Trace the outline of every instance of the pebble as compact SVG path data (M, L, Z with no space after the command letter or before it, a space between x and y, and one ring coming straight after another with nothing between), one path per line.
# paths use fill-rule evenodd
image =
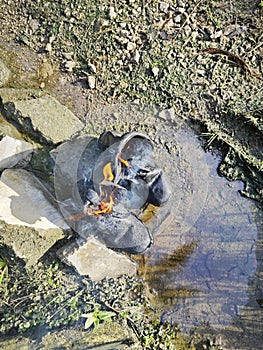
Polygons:
M71 73L76 66L76 62L74 61L67 61L65 64L65 69L66 67L67 71Z
M52 49L52 47L51 43L47 43L45 49L48 53L51 53Z
M155 78L156 77L157 77L159 73L159 68L155 66L155 67L152 68L152 72Z
M128 42L127 45L127 50L130 51L134 51L136 48L136 44L132 42Z
M180 23L182 20L182 15L181 14L177 14L179 15L175 16L174 20L173 18L174 23Z
M62 54L64 58L68 60L68 61L72 60L72 58L74 54L74 52L72 51L70 52L65 52Z
M87 78L88 85L90 89L95 89L96 85L96 80L94 76L93 75L89 75Z
M183 7L178 7L177 6L176 11L182 14L185 13L185 8Z
M94 64L90 63L88 63L88 66L92 73L96 74L97 70L96 66Z
M184 28L185 35L188 37L191 35L192 30L190 26L188 25L187 24Z
M111 6L109 9L109 18L112 20L116 18L117 17L117 13L115 11L114 7Z
M219 38L223 35L223 31L221 30L218 31L211 35L211 39L215 39Z
M132 58L133 61L138 64L140 60L140 54L138 50L136 49Z
M165 2L160 2L159 5L159 10L162 12L166 13L167 12L169 8L169 4Z

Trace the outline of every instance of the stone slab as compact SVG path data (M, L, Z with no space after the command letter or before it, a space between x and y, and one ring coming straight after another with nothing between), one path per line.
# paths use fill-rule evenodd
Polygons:
M67 107L60 104L54 97L47 95L42 95L41 92L36 91L33 93L24 89L0 89L0 95L6 116L19 124L21 129L30 134L30 133L41 139L40 135L48 142L59 143L69 139L83 128L83 124Z
M32 144L25 141L16 139L9 136L4 136L0 142L0 171L8 168L12 168L17 165L21 167L27 165L30 160L33 149L34 148Z
M51 247L59 240L64 237L64 230L70 230L61 214L46 198L34 176L29 172L23 169L8 169L3 171L0 181L0 241L5 244L12 247L17 256L24 259L29 265L33 264L41 258L47 251Z
M72 266L74 266L80 275L87 275L94 281L98 281L106 277L116 277L124 274L131 275L135 275L137 271L137 268L135 263L129 259L129 257L123 254L117 253L107 247L91 236L86 242L79 244L72 244L63 248L58 253L62 260Z

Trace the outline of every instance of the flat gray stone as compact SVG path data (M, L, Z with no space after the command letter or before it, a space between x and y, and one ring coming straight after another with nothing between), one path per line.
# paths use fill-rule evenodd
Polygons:
M72 266L74 266L80 275L87 275L94 281L98 281L106 277L113 278L124 274L131 275L135 275L137 270L135 263L130 260L127 256L116 252L108 248L93 237L89 237L86 242L79 244L71 244L61 249L58 254L62 260Z
M8 67L4 64L4 63L0 58L0 87L7 83L10 77L11 73L11 72Z
M13 248L17 256L24 259L29 264L33 264L55 243L60 239L64 237L64 230L68 230L69 228L59 211L46 199L36 178L29 172L23 169L7 169L2 174L0 182L0 229L1 242L5 243Z
M47 95L43 95L38 91L34 92L23 89L0 89L0 95L6 115L18 123L22 129L29 133L34 134L38 137L42 136L49 142L58 143L69 139L84 127L83 126L82 122L66 107L60 104L54 97Z
M0 142L0 171L8 168L12 168L17 165L21 167L25 166L29 162L34 148L32 144L25 141L16 139L9 136L5 136Z

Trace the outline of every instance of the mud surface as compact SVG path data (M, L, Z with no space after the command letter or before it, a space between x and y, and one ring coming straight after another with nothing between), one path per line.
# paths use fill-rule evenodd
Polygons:
M44 94L50 94L67 107L86 125L82 133L97 136L107 127L123 132L134 130L146 132L156 145L156 157L171 180L174 192L168 207L161 209L149 224L155 229L155 245L140 263L140 275L145 278L150 299L162 320L178 325L185 332L198 332L195 343L201 333L222 335L228 349L261 349L263 284L262 279L262 210L263 196L262 93L263 89L262 70L262 6L256 1L195 1L161 2L121 1L116 4L106 1L24 1L1 0L0 57L10 70L10 77L5 87L42 89ZM11 125L1 121L1 126L15 137L24 138ZM53 324L68 324L66 316L59 313ZM28 305L35 306L37 291L30 300L27 296ZM220 344L206 343L208 349L220 348ZM218 175L217 171L229 180L241 180L244 182L230 182ZM55 290L59 285L53 272ZM195 129L195 135L188 129L189 124ZM6 325L8 330L8 317L15 322L7 312ZM20 325L24 330L25 323L22 316ZM216 156L204 152L201 146ZM139 102L146 106L140 111ZM240 196L239 192L255 201ZM19 298L26 295L19 291Z

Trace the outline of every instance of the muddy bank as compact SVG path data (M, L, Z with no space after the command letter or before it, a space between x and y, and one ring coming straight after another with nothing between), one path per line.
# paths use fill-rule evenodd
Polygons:
M204 226L210 225L213 214L207 208L200 220L200 226L191 230L203 208L207 169L200 165L201 149L193 163L181 153L180 143L175 140L175 132L185 123L195 129L203 147L210 152L219 152L221 159L218 172L230 180L242 180L245 185L233 183L234 192L240 191L244 195L262 204L262 87L262 7L255 1L230 3L224 0L219 3L205 1L147 2L147 7L139 1L122 1L114 5L109 2L55 1L15 1L3 0L1 10L4 16L1 28L1 59L6 69L1 69L0 81L4 88L35 89L45 96L52 96L79 119L73 118L76 125L86 124L82 133L97 136L106 126L124 132L135 130L146 132L154 141L166 161L164 169L181 180L178 189L180 196L176 198L176 233L183 226L190 236L202 232L210 238ZM17 321L7 312L6 326L26 328L50 320L51 326L68 325L79 317L80 304L74 304L74 296L66 293L57 304L53 293L47 299L47 303L60 311L54 317L44 301L44 314L34 312L35 303L43 293L32 285L38 285L37 279L32 278L27 287L31 294L18 291L20 287L13 286L14 298L11 304L17 306L16 298L26 298L25 307L30 306L30 311L26 319L20 318L19 312L24 313L24 309L18 310ZM247 242L253 239L258 241L248 254L245 277L254 276L249 283L248 303L245 314L238 313L237 321L242 325L246 337L246 325L252 329L262 298L262 248L261 224L257 231L248 226ZM45 157L38 157L49 152L43 145L50 147L50 140L45 137L39 138L38 124L30 136L26 135L28 129L21 130L22 134L3 120L0 133L29 141L32 137L40 149L31 162L32 168L46 180L51 180L50 164ZM207 253L204 266L204 275L208 274L208 279L213 285L214 270L224 275L224 271L217 271L212 256L219 263L227 249L216 240L214 255L203 249ZM184 257L196 257L196 250L203 256L201 247L196 242L170 256L181 266ZM233 245L232 256L242 256L237 267L226 271L237 279L249 247L241 244ZM131 102L136 105L141 102L154 112L134 114L131 108L125 109ZM57 277L47 268L53 256L48 254L44 266L50 277L45 284L47 291ZM216 207L226 205L229 211L234 211L239 202L235 199L229 206L227 193L225 202L219 197ZM221 310L220 302L209 309L216 315L223 314L237 315L232 309ZM220 232L228 235L227 225L232 226L229 220L219 233L216 228L211 234L220 241ZM219 341L203 342L199 342L209 348L224 347ZM228 334L230 348L240 335L239 330L234 337L231 329ZM133 304L120 306L131 315ZM182 349L194 347L190 341L180 345ZM62 301L69 312L64 314L58 304ZM247 298L246 285L242 279L242 293ZM176 167L171 167L170 159L177 156ZM34 100L43 98L34 92L29 99ZM17 269L19 278L28 272ZM209 315L205 298L203 311ZM179 306L181 318L185 311L185 307ZM225 288L224 282L218 283L220 291ZM165 244L161 245L161 253L157 259L161 259ZM238 229L241 221L231 223ZM92 304L85 312L94 312ZM242 345L247 349L251 338ZM67 137L77 130L67 130ZM156 105L162 106L157 114L155 109ZM63 122L55 120L58 129ZM199 343L198 337L193 336L193 342ZM233 242L237 236L233 228ZM183 287L178 293L188 292ZM51 143L64 140L55 138ZM176 323L176 317L171 316L172 322ZM171 222L165 220L163 228ZM250 213L246 217L253 222ZM194 199L193 192L198 196L198 200ZM242 216L247 212L246 204ZM179 273L175 278L182 280ZM3 256L7 251L4 246ZM234 302L231 307L237 308ZM206 292L211 290L208 285Z

